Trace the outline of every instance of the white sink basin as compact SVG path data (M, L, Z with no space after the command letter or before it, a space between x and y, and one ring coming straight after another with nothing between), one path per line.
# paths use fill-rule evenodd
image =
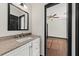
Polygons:
M33 39L32 37L24 37L26 38L22 38L15 40L18 42L22 42Z

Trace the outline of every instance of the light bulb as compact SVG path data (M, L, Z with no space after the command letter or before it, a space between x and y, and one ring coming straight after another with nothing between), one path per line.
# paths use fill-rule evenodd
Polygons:
M24 7L26 10L28 8L25 4Z

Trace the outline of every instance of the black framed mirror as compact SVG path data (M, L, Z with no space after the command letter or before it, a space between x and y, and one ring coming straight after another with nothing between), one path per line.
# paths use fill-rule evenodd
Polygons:
M28 30L29 28L29 13L23 10L17 6L11 3L8 3L8 31L13 31L24 30Z
M64 4L62 5L61 3L49 3L45 5L45 22L44 21L45 29L44 30L45 32L44 32L45 37L44 38L45 38L45 48L44 49L45 49L45 56L71 56L72 55L72 3L67 3L67 4ZM66 50L66 54L65 55L63 55L61 51L64 51L65 52L65 49L61 48L59 52L59 44L57 44L58 40L62 39L61 40L65 38L62 38L62 37L49 36L49 33L48 30L49 30L49 27L48 26L49 26L49 24L52 24L50 23L48 24L48 22L47 21L48 19L55 25L55 22L54 21L56 21L56 20L59 21L58 19L59 17L57 17L57 14L53 14L52 16L50 14L51 14L50 12L54 13L53 11L57 11L57 12L60 13L59 16L60 14L63 14L67 16L66 21L67 23L66 23L66 26L65 25L67 31L66 34L67 34L66 40L65 41L66 41L67 48L66 46L67 50ZM57 5L61 5L62 7L66 9L62 11L62 8L61 7L59 7L58 8L57 7L55 8L55 6L57 6ZM62 13L62 12L66 10L66 13ZM59 8L60 8L61 11L61 13L60 12L58 12L59 11ZM64 45L64 44L61 44L62 47L65 47L65 46L62 46L62 45ZM51 40L50 38L54 38L54 40L53 39ZM50 18L52 17L53 19L49 19ZM53 27L52 31L55 28ZM54 33L53 31L50 32L50 33L53 32ZM49 39L50 39L50 41L48 42ZM63 5L66 5L65 7ZM62 22L59 22L59 23L62 23ZM56 44L53 44L53 43L56 43ZM57 23L56 25L59 24ZM48 12L48 10L50 11ZM48 16L49 18L47 18ZM60 26L61 28L63 28ZM50 27L51 29L52 27ZM59 31L59 29L57 29ZM51 50L50 48L52 48ZM63 50L61 50L61 49L63 49ZM55 17L55 20L54 20ZM58 9L56 10L56 9ZM52 25L52 26L54 26ZM57 28L57 27L55 26ZM56 32L55 33L56 34ZM56 39L58 39L56 40ZM64 42L62 41L64 43ZM65 8L66 7L66 8ZM53 8L54 8L54 9ZM50 13L50 14L49 14ZM57 18L57 19L56 19ZM61 20L61 19L60 19ZM64 23L65 24L65 23ZM59 25L58 25L59 26ZM55 29L56 30L56 29ZM61 31L62 32L62 31ZM53 40L53 41L52 41ZM61 43L61 42L60 42ZM49 44L50 43L50 44ZM57 47L58 47L58 48ZM57 49L58 49L58 50ZM58 54L57 54L58 53Z

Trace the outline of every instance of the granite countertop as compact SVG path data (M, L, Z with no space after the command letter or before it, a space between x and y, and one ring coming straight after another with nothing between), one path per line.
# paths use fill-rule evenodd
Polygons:
M19 47L35 39L39 37L40 36L33 35L29 35L25 37L30 37L34 38L23 42L18 42L16 41L18 38L4 39L0 39L0 55L3 55ZM24 36L23 38L25 38Z

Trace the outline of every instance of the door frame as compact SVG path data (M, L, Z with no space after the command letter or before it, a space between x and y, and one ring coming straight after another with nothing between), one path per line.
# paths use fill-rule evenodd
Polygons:
M71 56L72 54L72 3L68 3L68 12L67 10L68 14L67 18L68 16L67 20L68 19L67 25L67 29L68 33L67 31L68 37L68 56ZM47 38L48 34L47 36L48 30L47 32L48 28L47 30L46 18L47 14L46 16L47 13L46 12L47 10L46 9L57 4L60 4L58 3L49 3L44 6L45 15L44 13L45 18L44 25L44 40L45 38L44 43L45 43L44 46L45 44L44 49L44 53L45 57L47 53L46 48L47 48L46 45L47 45L46 42Z
M79 3L76 3L75 7L76 9L75 14L76 12L75 17L76 17L75 20L76 18L75 27L76 27L75 32L75 40L76 38L75 43L75 48L76 46L75 52L76 56L79 56L79 42L78 44L79 40Z

